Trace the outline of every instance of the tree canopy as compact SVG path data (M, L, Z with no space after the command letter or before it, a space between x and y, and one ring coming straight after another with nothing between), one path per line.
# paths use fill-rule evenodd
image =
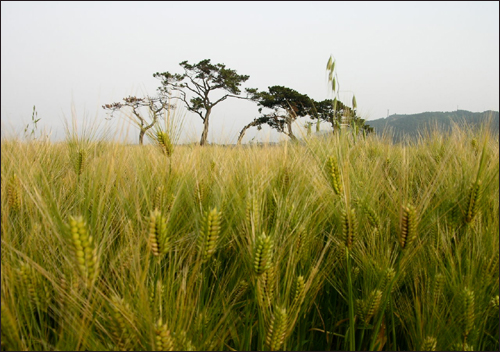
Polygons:
M212 64L208 58L195 64L189 64L186 60L179 64L185 72L181 74L173 74L169 72L155 73L152 76L161 80L161 86L157 89L163 94L170 94L174 91L178 92L179 96L172 97L183 101L188 110L198 114L203 121L204 127L200 142L201 146L207 142L209 126L209 119L214 106L230 97L235 98L246 99L248 98L239 96L241 84L245 82L249 79L249 75L239 75L235 70L229 69L223 64ZM212 92L218 90L228 92L221 97L215 100L210 96ZM256 89L246 89L247 93L255 93ZM188 99L188 93L193 96Z
M238 143L240 143L247 129L254 126L259 126L266 124L280 132L288 136L293 140L297 139L292 130L292 123L298 118L306 116L310 114L314 106L313 101L306 95L300 93L290 88L279 86L270 86L267 91L255 91L251 92L251 99L258 103L259 110L262 115L244 127L239 136ZM264 108L270 109L270 112L262 114Z
M347 126L364 129L368 132L372 131L371 127L365 125L364 120L356 116L356 110L349 107L339 101L335 101L331 99L327 99L320 102L315 101L305 94L300 93L293 89L281 86L270 86L267 91L256 91L251 94L252 100L256 101L259 107L259 112L261 115L245 126L240 132L238 139L238 144L240 144L247 130L251 127L261 128L264 123L281 133L285 134L293 140L297 139L292 129L292 124L296 119L304 117L309 117L310 119L328 122L332 127L334 132L338 130L342 125ZM270 109L271 112L261 114L264 108Z

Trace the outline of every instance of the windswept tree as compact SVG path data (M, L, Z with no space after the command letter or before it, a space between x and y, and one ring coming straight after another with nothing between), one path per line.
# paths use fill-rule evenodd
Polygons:
M173 91L178 91L180 94L176 97L172 97L183 101L188 110L193 112L199 115L203 122L204 126L200 142L200 146L206 144L208 136L209 124L209 119L214 106L230 97L242 99L248 99L248 97L239 97L241 84L247 81L249 77L248 75L240 75L234 70L226 68L224 64L211 64L209 59L205 59L196 64L190 64L186 61L181 62L180 65L184 70L184 74L173 74L168 72L158 73L154 73L153 77L161 79L161 86L157 89L163 94L169 94ZM211 97L211 93L220 90L227 92L223 96L215 100ZM256 89L246 89L247 93L255 93ZM187 93L194 96L189 99Z
M138 126L140 130L139 137L139 144L143 145L144 136L148 130L154 126L158 122L158 118L168 109L172 107L168 102L168 97L165 95L161 95L157 97L138 98L134 96L130 96L122 99L125 102L118 102L110 104L106 104L102 106L103 109L111 111L111 118L113 117L115 112L127 108L131 110L132 114L125 114L134 124ZM145 107L148 108L148 117L143 116L140 109Z
M251 92L251 98L260 106L259 110L262 115L244 127L240 133L238 140L239 145L243 137L248 128L256 126L259 128L264 124L268 125L279 132L285 134L293 140L298 139L293 132L292 123L298 118L307 116L312 112L313 106L313 100L306 95L289 88L281 86L268 87L268 91L256 92L258 91ZM262 114L264 108L271 110L271 112Z
M366 133L373 132L373 128L366 124L364 119L360 118L356 113L356 109L353 109L347 106L340 101L336 101L329 99L327 99L320 102L314 102L314 107L310 115L310 118L330 123L334 133L344 126L355 128L359 130L364 130Z

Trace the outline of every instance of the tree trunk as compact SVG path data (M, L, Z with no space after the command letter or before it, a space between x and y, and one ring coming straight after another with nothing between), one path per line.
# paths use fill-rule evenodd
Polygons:
M139 145L143 145L143 141L146 130L142 128L141 128L139 136Z
M293 133L292 130L292 120L289 116L286 120L287 127L288 131L288 136L293 140L291 141L296 141L297 139Z
M207 109L207 110L204 121L204 127L200 142L200 146L206 145L205 144L206 142L208 137L209 121L209 117L211 112L211 108L209 109Z
M253 126L257 126L260 124L256 121L253 121L244 127L241 131L238 138L237 144L240 145L241 145L241 142L246 132L246 130Z

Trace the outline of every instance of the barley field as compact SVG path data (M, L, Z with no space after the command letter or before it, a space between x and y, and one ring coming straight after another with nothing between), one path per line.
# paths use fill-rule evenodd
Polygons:
M168 154L156 145L128 146L118 143L74 137L58 143L4 139L1 144L1 350L472 350L499 350L499 136L457 127L449 136L434 131L411 143L393 144L390 138L343 133L294 143L245 147L200 146L173 146Z

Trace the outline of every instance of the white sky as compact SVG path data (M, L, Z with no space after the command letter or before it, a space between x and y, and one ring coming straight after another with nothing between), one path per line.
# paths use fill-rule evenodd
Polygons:
M452 111L458 108L478 112L499 109L499 2L493 2L159 2L35 2L1 1L1 114L2 130L21 131L30 120L34 104L40 118L39 127L51 130L56 139L64 138L63 122L76 117L78 125L85 120L104 121L100 127L111 126L117 132L124 119L117 116L113 122L105 121L106 113L100 105L120 101L124 96L154 94L160 81L151 75L155 72L183 73L180 62L196 63L206 58L251 77L243 86L266 90L268 86L281 85L294 89L316 100L330 98L325 70L329 55L335 56L342 101L350 104L354 91L360 115L368 120L386 117L387 113L410 114L428 111ZM215 107L211 116L209 142L235 142L239 131L259 114L254 103L230 98ZM185 119L185 140L199 141L203 123L198 115L190 114ZM244 140L274 138L267 128L259 132L252 127ZM130 129L130 140L137 141L138 130Z

